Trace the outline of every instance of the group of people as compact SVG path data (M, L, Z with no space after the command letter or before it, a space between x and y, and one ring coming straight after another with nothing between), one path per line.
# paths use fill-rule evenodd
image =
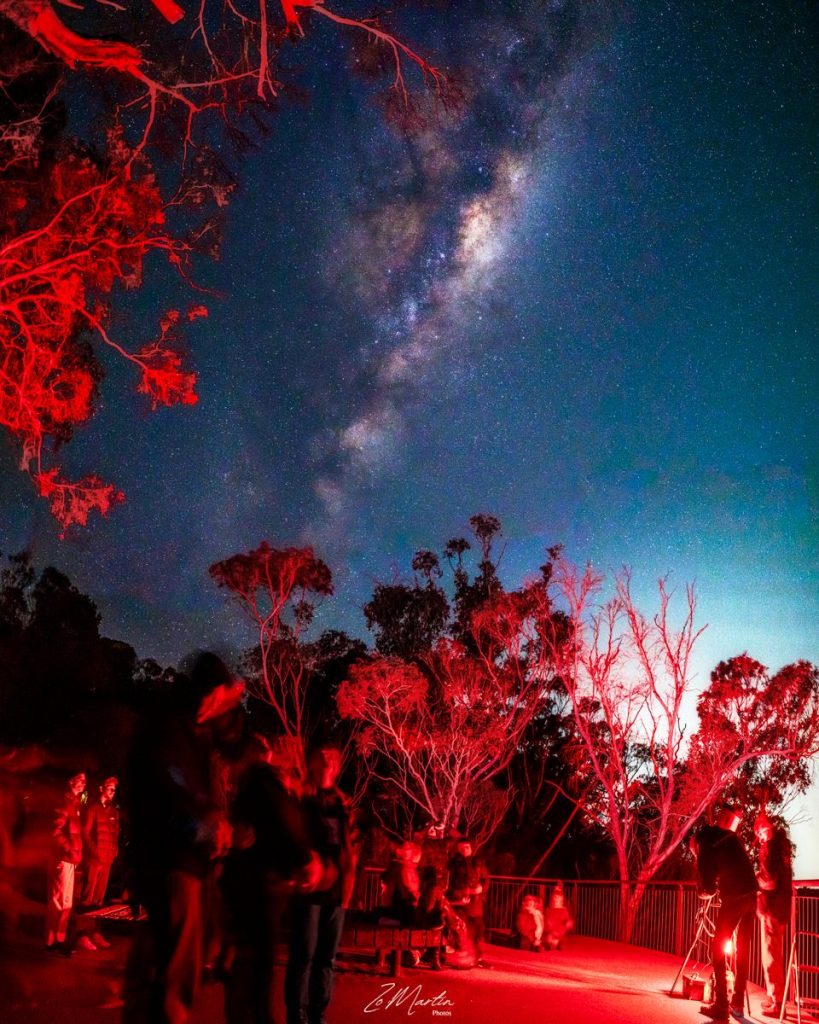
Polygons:
M68 941L68 931L72 910L75 904L78 872L85 874L79 901L86 910L96 910L104 905L111 869L119 851L120 819L115 800L118 783L117 777L107 777L99 787L97 797L87 800L87 775L80 770L68 780L68 787L55 809L48 877L48 889L46 919L46 948L68 956L73 951ZM78 945L87 951L110 945L98 927L92 934L81 935Z
M126 977L124 1021L176 1024L187 1022L203 976L206 952L213 962L208 965L225 982L225 1013L228 1024L271 1024L274 959L285 902L289 912L289 946L285 980L286 1024L322 1024L332 991L334 965L345 914L351 898L355 871L348 802L335 784L341 768L341 751L329 742L316 744L302 765L277 761L277 754L260 734L240 742L244 686L215 655L202 655L191 670L189 687L180 692L177 704L149 717L135 743L128 775L130 893L147 912L148 928L133 942Z
M419 870L423 850L417 842L408 841L397 846L392 861L381 879L381 914L405 926L422 929L446 928L447 940L459 956L456 961L463 966L481 965L485 933L484 904L489 882L488 872L484 859L474 854L471 839L459 837L445 867L431 862ZM430 949L430 964L435 970L440 968L440 947Z
M716 1021L727 1021L731 1013L743 1016L745 1009L750 945L757 917L760 924L761 955L767 993L760 1010L766 1016L779 1017L785 995L785 935L790 915L792 886L792 846L785 830L773 824L763 811L754 822L754 830L759 847L758 873L736 832L740 817L730 810L721 817L716 825L702 825L692 836L691 847L696 857L702 896L719 898L712 942L713 1000L700 1009L704 1015ZM729 951L735 956L733 990L729 991L728 963Z
M85 772L74 773L55 813L46 920L46 946L69 954L68 929L78 874L84 875L80 902L90 909L104 904L112 863L124 852L123 876L132 906L144 908L148 920L132 944L124 994L124 1024L186 1024L207 969L224 981L227 1024L272 1024L273 967L286 906L289 924L284 992L287 1024L323 1024L332 993L335 960L355 881L355 856L349 804L337 785L342 752L330 742L317 742L304 758L283 758L261 734L249 735L242 705L245 687L214 654L200 655L184 687L145 718L133 742L124 788L128 835L122 852L116 778L105 778L89 800ZM728 819L698 828L692 838L703 895L719 897L712 947L714 975L713 1000L701 1010L718 1022L744 1011L750 941L758 914L767 993L761 1012L778 1017L784 996L784 943L792 890L791 845L786 833L762 813L754 824L760 846L758 872ZM422 850L416 842L400 844L382 882L382 908L402 924L420 928L444 928L455 950L469 948L474 962L480 963L484 938L484 908L489 882L486 866L467 838L460 838L448 860L420 867ZM516 919L518 939L535 951L556 947L574 923L561 886L554 886L547 908L532 894L523 895ZM80 937L80 947L107 946L107 940L97 929ZM731 991L726 951L735 934L735 971ZM430 965L440 967L437 951Z
M516 917L516 930L521 948L528 948L535 952L560 949L564 936L574 928L574 920L562 884L558 882L552 889L549 898L548 904L545 908L541 897L533 893L526 893L522 896Z

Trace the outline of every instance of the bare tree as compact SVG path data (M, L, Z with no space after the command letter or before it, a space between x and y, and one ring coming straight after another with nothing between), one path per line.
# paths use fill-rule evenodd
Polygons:
M693 825L747 763L764 758L804 762L819 750L819 688L816 671L783 672L772 679L758 675L744 675L741 684L725 688L717 678L699 700L700 726L694 737L687 736L686 711L692 696L691 655L704 628L695 624L696 601L693 587L686 587L681 617L675 626L671 612L672 595L663 579L658 584L659 609L650 619L637 609L631 593L631 577L626 570L615 580L614 595L602 604L599 599L603 578L588 567L582 572L563 560L555 568L554 585L572 626L565 638L552 644L554 662L570 698L576 734L572 760L577 787L587 786L582 802L584 812L608 835L614 848L621 885L621 937L630 938L646 886L678 848Z

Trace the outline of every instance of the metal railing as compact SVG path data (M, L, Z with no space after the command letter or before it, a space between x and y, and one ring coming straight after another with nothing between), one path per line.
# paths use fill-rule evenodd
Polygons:
M700 902L694 882L652 882L647 885L633 930L631 944L665 952L682 958L690 948L696 932L696 916ZM584 936L617 941L620 933L621 883L616 881L562 880L565 896L572 909L576 934ZM794 882L793 914L786 941L786 958L795 926L797 960L800 967L800 988L802 997L809 1001L819 1000L819 879ZM553 887L561 880L549 878L525 878L513 876L492 876L485 900L485 921L487 929L498 934L514 932L516 912L524 894L535 894L547 905ZM360 881L359 900L362 909L371 910L379 905L381 869L367 868ZM749 977L755 984L764 985L759 944L759 930L755 929L751 949Z

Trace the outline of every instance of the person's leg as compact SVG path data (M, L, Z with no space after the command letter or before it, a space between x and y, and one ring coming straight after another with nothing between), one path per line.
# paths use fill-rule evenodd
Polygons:
M476 948L476 954L479 959L483 956L483 945L485 937L485 920L482 913L473 917L474 927L474 933Z
M290 938L284 990L287 1019L287 1024L304 1024L307 1019L310 974L317 943L319 918L321 906L302 898L295 898L291 904Z
M309 990L308 1019L309 1024L320 1024L324 1019L324 1014L331 1001L336 957L343 927L345 911L340 905L329 904L320 907L317 941L310 979Z
M163 1019L168 1024L185 1024L198 994L202 969L203 924L202 919L202 884L200 879L184 872L172 871L169 877L169 929L166 965L159 965L161 976L164 972Z
M744 1014L745 998L749 966L750 950L756 918L755 908L753 899L744 900L739 908L740 914L736 929L735 983L731 1002L734 1009Z
M760 914L761 959L765 977L766 992L771 1003L780 1006L784 996L784 941L786 925L767 914Z
M66 944L68 925L73 902L75 874L75 865L61 860L55 867L52 872L47 913L47 934L46 941L49 946Z
M715 1008L727 1014L728 1008L726 945L731 942L738 918L735 906L724 902L717 915L711 949L711 956L714 975L714 997L713 1004Z
M92 895L94 905L99 906L104 905L111 869L111 863L100 863Z
M258 898L253 930L253 959L251 985L251 997L254 1010L254 1024L273 1024L273 1003L275 952L280 930L279 925L282 908L281 901L277 892L269 880L265 880Z
M94 895L97 888L97 879L102 867L98 862L90 861L85 866L85 879L82 894L82 904L87 907L95 905Z

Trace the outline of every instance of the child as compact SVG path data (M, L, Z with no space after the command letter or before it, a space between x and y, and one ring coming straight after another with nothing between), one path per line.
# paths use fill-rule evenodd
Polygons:
M542 952L541 944L544 931L544 916L542 900L534 894L523 894L516 916L516 929L519 939L519 945L521 949L529 948L535 952Z
M544 916L544 927L546 944L548 948L553 950L561 948L561 941L568 932L574 928L574 922L566 901L562 883L557 883L552 892L547 909Z

